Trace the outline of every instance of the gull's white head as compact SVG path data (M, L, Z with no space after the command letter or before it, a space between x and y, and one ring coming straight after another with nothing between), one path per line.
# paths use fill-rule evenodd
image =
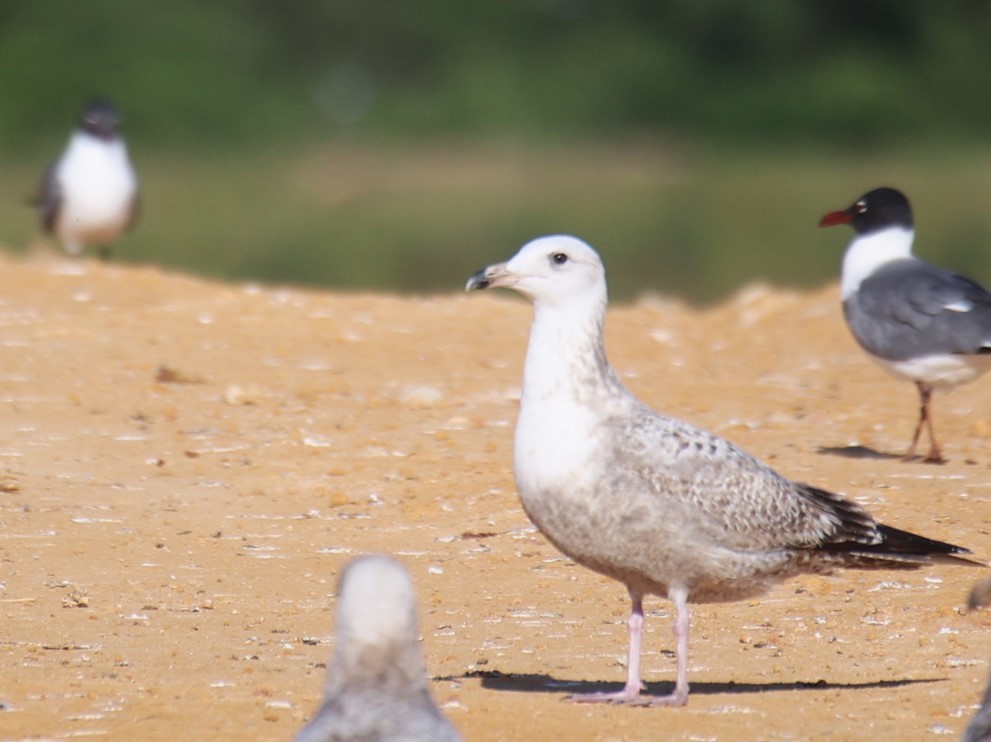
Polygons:
M604 303L606 292L605 269L597 252L585 242L575 237L566 235L554 235L535 239L527 243L508 262L491 265L470 277L466 285L466 291L501 287L515 290L531 299L536 305L565 305L577 301L585 303Z
M415 593L409 575L403 566L391 558L378 555L357 558L347 566L340 577L336 629L337 636L333 659L328 673L327 690L329 695L341 687L369 684L393 683L403 685L418 686L424 683L425 673L417 642L418 635Z
M358 646L384 646L415 642L417 637L416 606L414 587L405 568L393 559L379 555L370 555L353 560L343 572L340 579L337 618L337 632L343 643Z
M356 558L344 569L339 581L335 650L328 673L327 688L328 695L345 686L388 684L417 687L425 684L425 671L418 643L418 628L415 592L410 576L404 567L392 558L380 555L370 555Z

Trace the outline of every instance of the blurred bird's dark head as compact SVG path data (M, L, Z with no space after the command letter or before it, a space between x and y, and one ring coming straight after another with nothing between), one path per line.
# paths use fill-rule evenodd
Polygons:
M105 99L98 99L90 102L86 107L80 120L80 128L87 133L106 141L110 141L116 138L119 132L120 120L120 114L114 105Z
M819 227L841 224L849 224L858 235L873 233L892 227L898 227L908 230L914 229L914 224L911 207L907 198L899 191L893 188L884 187L873 190L863 195L845 209L828 213L819 221Z

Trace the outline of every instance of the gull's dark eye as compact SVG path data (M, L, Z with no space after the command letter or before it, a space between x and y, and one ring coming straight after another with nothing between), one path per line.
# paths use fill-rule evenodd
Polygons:
M565 264L568 260L568 255L562 252L557 252L551 256L553 263L557 265L561 265Z
M867 210L867 205L866 201L861 200L861 201L856 202L854 206L854 210L859 214L864 214Z

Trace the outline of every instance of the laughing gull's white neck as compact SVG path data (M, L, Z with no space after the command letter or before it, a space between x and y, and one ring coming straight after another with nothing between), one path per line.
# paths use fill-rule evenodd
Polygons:
M71 176L77 171L87 171L92 181L93 173L101 174L109 172L119 179L129 181L133 178L132 169L127 152L127 148L122 138L116 137L110 140L104 140L88 132L79 130L72 134L61 165L63 170L72 170ZM121 177L118 173L126 174Z
M857 291L863 281L884 264L893 260L913 257L911 252L915 230L894 226L880 231L855 237L848 247L843 260L841 291L844 301Z

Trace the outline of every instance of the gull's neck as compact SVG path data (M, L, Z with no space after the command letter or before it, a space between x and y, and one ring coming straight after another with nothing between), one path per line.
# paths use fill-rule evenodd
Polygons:
M84 131L75 131L71 137L61 165L62 169L69 167L73 169L80 168L113 167L122 171L127 171L129 176L133 178L132 167L129 159L126 145L122 137L116 137L108 141Z
M344 688L355 688L371 686L395 690L417 690L426 685L426 671L414 632L409 636L385 637L375 643L355 641L349 641L348 635L340 635L327 679L327 691L332 693Z
M591 468L576 476L574 462L591 460L597 447L602 445L600 434L605 421L631 398L608 365L603 345L603 330L606 302L604 290L601 296L548 305L536 303L526 358L519 417L514 440L514 472L518 491L525 510L538 527L552 516L541 506L548 495L582 491L580 479L597 476Z
M914 230L895 226L875 232L857 236L850 244L845 254L843 262L841 291L844 301L858 290L862 282L883 265L893 260L911 258Z
M77 130L72 133L69 143L69 149L89 151L120 152L126 152L126 146L122 137L114 137L108 140L102 138L83 130Z
M589 402L593 397L622 386L608 364L604 348L603 334L606 300L603 296L595 301L548 305L537 303L534 308L534 316L525 362L522 405L545 403L563 396L570 402Z

